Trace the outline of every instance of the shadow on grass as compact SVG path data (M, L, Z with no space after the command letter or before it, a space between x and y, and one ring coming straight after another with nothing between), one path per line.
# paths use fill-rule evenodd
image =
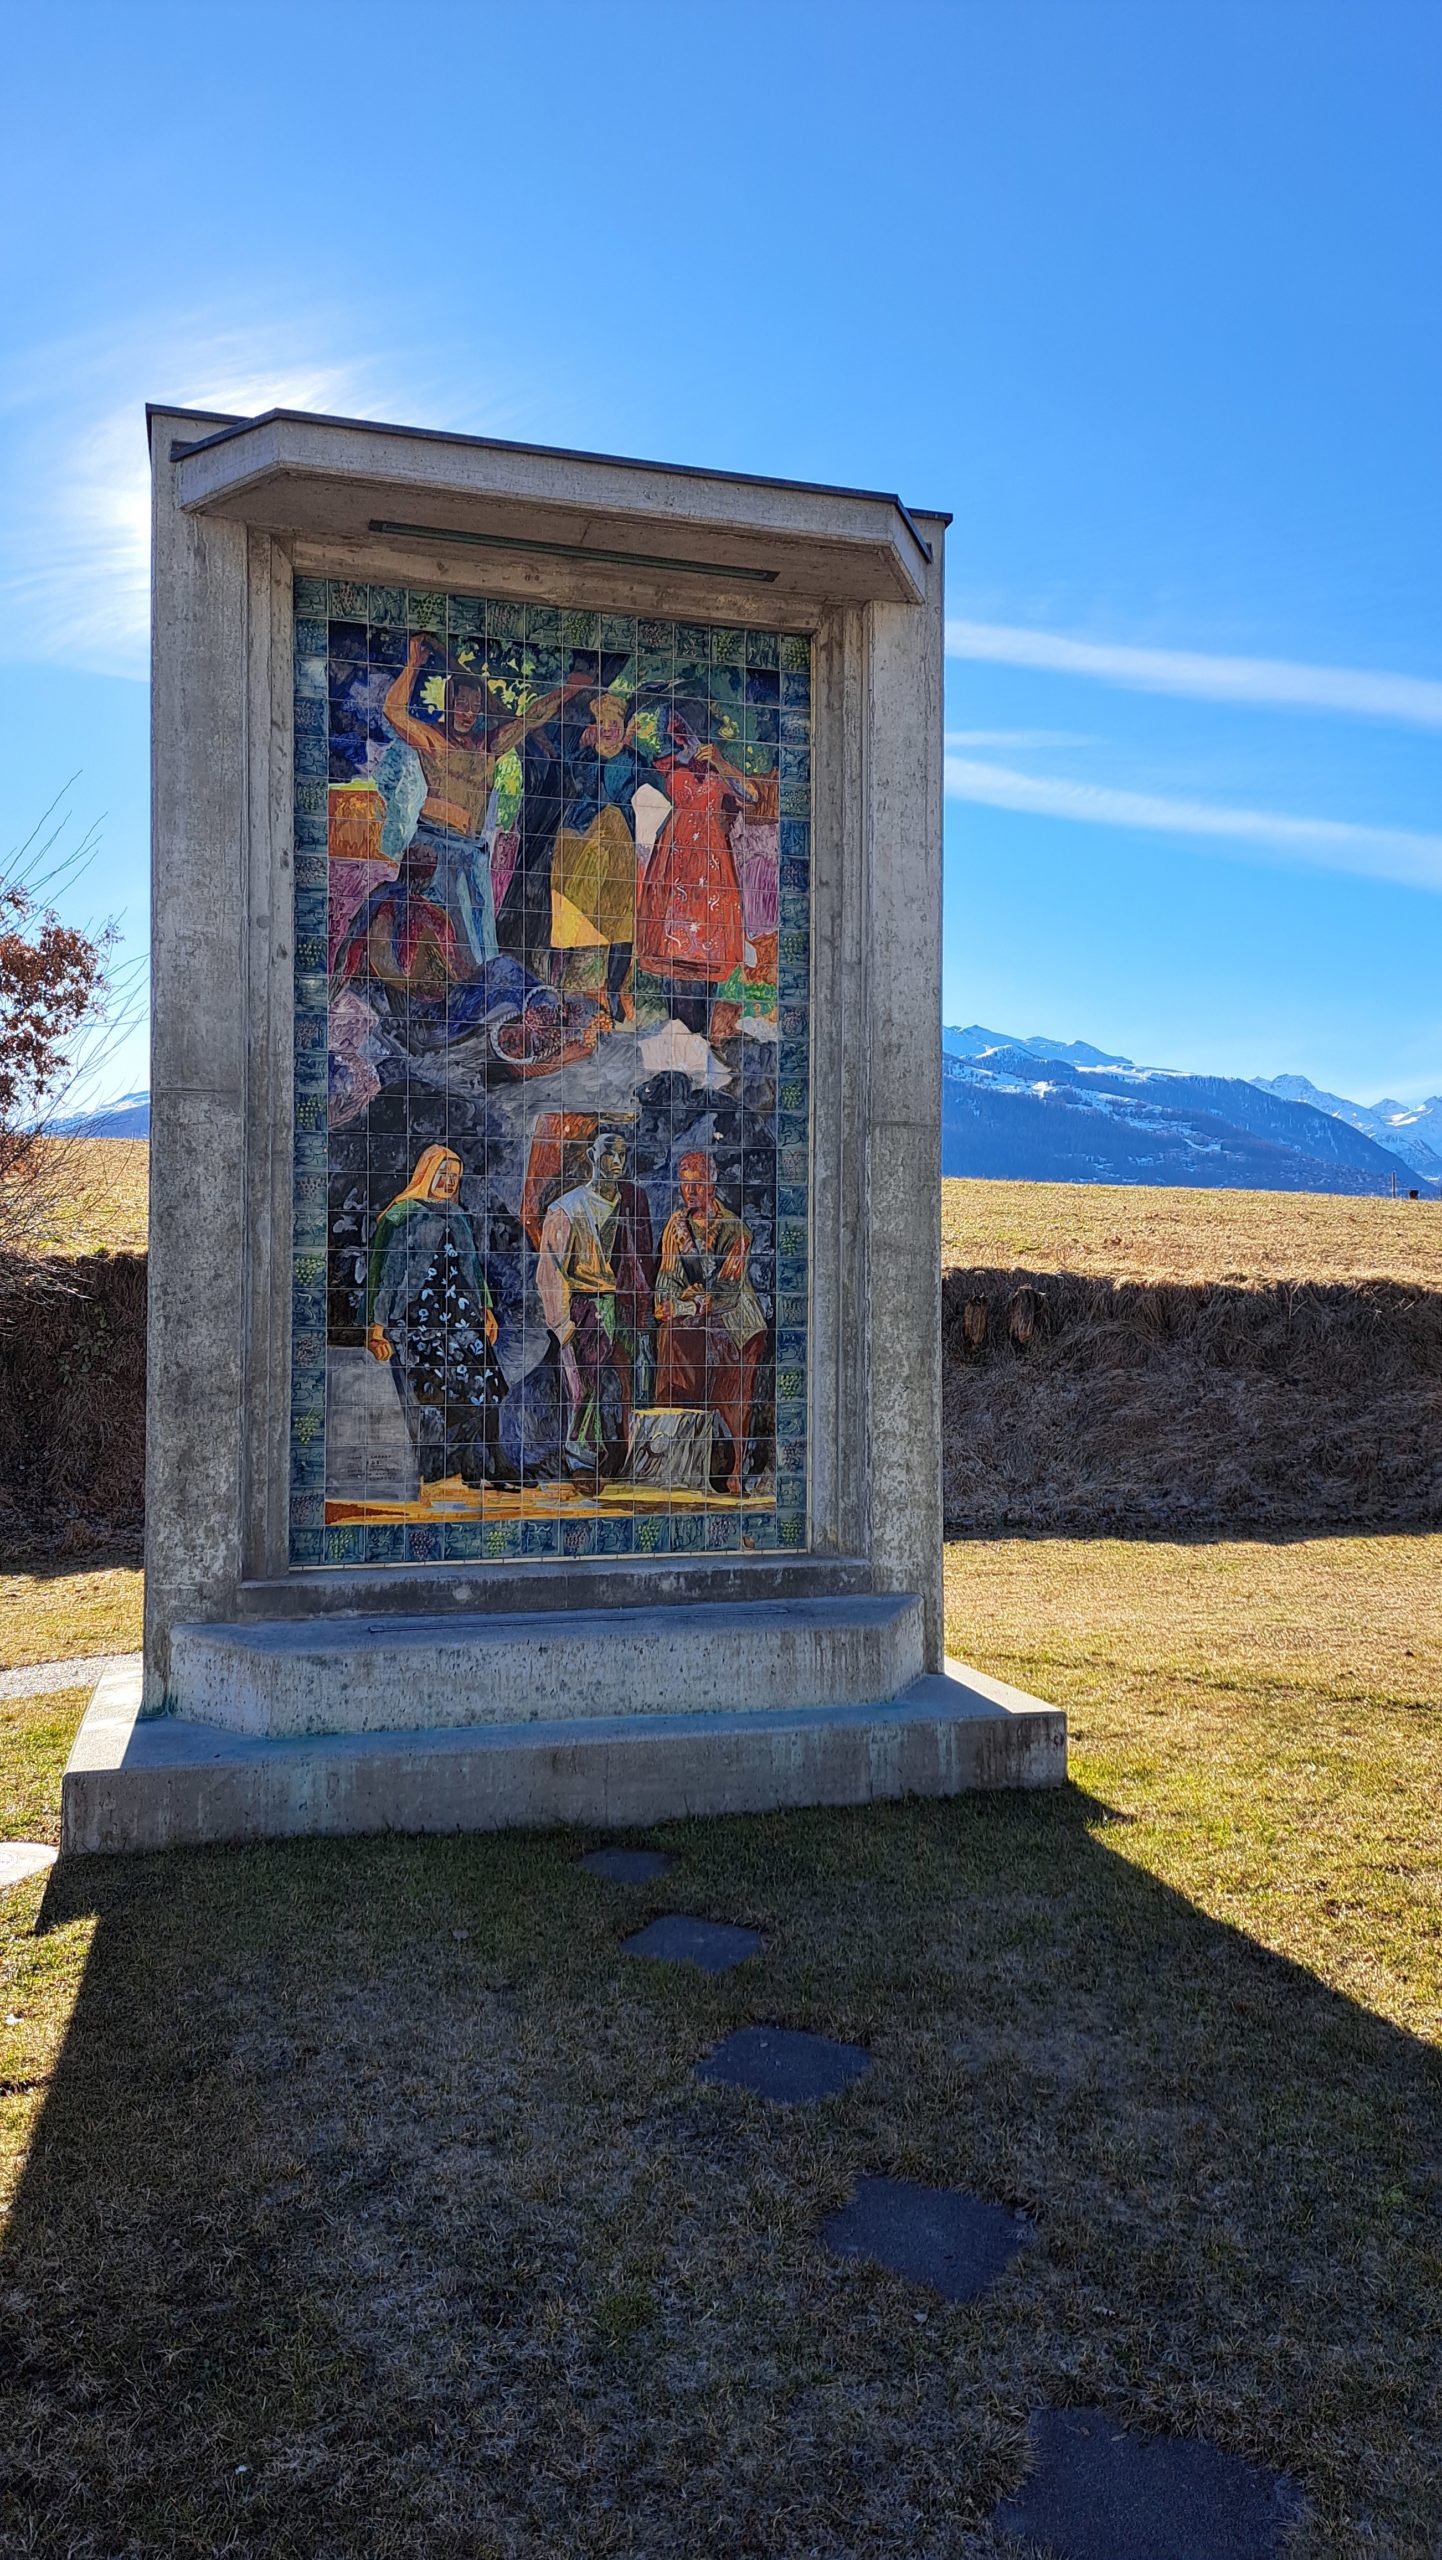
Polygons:
M1124 2423L1195 2434L1295 2473L1312 2501L1289 2552L1424 2560L1442 2525L1428 2442L1441 2320L1442 2080L1432 2051L1195 1908L1127 1859L1125 1827L1077 1789L1044 1798L987 1798L661 1827L678 1865L658 1883L621 1889L581 1870L582 1834L321 1843L62 1865L46 1890L40 1932L97 1919L85 1977L24 2176L0 2276L10 2400L6 2549L96 2560L132 2553L700 2555L862 2560L991 2552L985 2519L1021 2474L1024 2419L1038 2405L1103 2404ZM1024 2210L1038 2238L981 2304L949 2307L873 2267L823 2257L813 2234L862 2172L955 2184ZM874 2067L847 2096L815 2109L778 2109L694 2082L690 2067L722 2033L754 2017L865 2041ZM722 1978L623 1958L620 1938L666 1908L760 1927L765 1952Z

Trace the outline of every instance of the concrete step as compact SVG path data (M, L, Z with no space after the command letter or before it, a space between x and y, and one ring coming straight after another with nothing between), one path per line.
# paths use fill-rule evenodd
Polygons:
M633 1828L684 1815L742 1814L813 1805L850 1806L887 1798L948 1796L970 1790L1060 1785L1067 1774L1064 1712L957 1663L943 1675L922 1675L891 1700L837 1706L578 1718L431 1730L259 1738L172 1716L141 1720L139 1671L116 1670L101 1681L74 1747L62 1784L62 1853L112 1852L322 1834L447 1833L566 1823Z
M922 1613L914 1594L644 1607L179 1626L173 1631L169 1707L183 1718L251 1735L352 1734L630 1716L715 1714L885 1701L897 1697L923 1669Z

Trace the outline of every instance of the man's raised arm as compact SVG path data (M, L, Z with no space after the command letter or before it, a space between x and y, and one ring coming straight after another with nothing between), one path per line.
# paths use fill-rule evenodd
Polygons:
M421 752L429 750L432 755L445 746L445 739L434 726L417 718L410 709L410 694L418 670L428 652L428 644L422 637L412 637L405 665L388 690L383 703L383 716L402 742Z

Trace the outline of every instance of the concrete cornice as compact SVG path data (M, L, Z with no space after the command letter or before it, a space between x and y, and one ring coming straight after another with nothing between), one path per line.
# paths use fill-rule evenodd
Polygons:
M178 501L186 512L226 517L304 540L351 543L377 535L414 540L432 565L464 560L472 579L491 542L497 558L528 544L565 556L667 564L679 575L724 582L728 569L775 600L923 602L934 545L950 518L912 512L892 493L832 487L280 410L242 420L157 408L150 415L201 430L172 440Z

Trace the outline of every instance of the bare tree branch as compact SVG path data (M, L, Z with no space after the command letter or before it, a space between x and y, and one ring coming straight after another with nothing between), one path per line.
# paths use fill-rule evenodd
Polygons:
M100 848L99 819L72 837L73 818L67 804L73 776L14 851L0 863L0 1257L13 1266L40 1231L66 1178L64 1142L48 1134L49 1126L83 1081L91 1081L144 1011L145 967L143 957L114 965L120 922L113 916L83 927L62 922L55 901L73 888Z

